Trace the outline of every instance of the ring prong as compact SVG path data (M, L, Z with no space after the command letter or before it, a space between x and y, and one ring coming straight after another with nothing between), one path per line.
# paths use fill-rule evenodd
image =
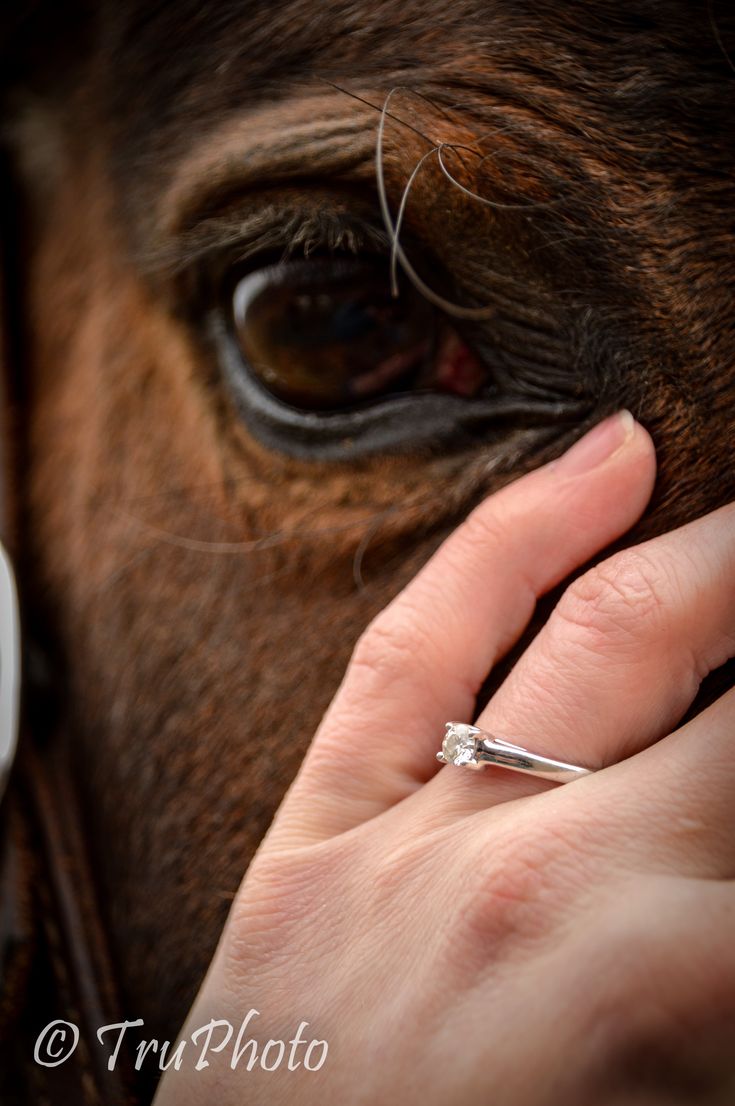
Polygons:
M440 751L436 753L436 758L439 762L443 763L447 763L446 758L443 753L443 752Z

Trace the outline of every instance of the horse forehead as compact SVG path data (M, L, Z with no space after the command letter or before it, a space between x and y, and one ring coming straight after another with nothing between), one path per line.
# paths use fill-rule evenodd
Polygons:
M480 97L494 73L510 86L534 83L542 72L547 91L557 82L570 95L598 102L621 75L618 64L629 62L643 85L653 41L675 47L667 61L659 53L657 68L676 67L703 45L711 49L712 29L707 19L693 20L686 0L671 0L643 6L636 0L600 0L591 14L588 0L567 0L561 5L545 0L458 0L449 6L439 0L407 0L398 6L389 1L341 0L321 12L308 0L243 3L239 0L204 6L192 0L154 5L137 0L123 4L108 3L102 16L102 64L94 70L94 81L102 86L102 107L115 121L122 162L151 167L150 147L163 159L196 141L198 133L234 111L269 103L313 84L346 83L385 88L403 82L416 85L450 82L460 95ZM617 96L615 110L620 116L626 112L626 98Z

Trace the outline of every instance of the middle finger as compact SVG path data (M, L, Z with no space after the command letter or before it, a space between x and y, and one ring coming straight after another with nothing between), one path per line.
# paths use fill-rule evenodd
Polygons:
M678 529L611 557L582 576L568 588L548 621L479 717L477 726L549 757L595 768L616 762L656 741L675 726L692 702L703 678L735 654L735 503ZM440 793L453 809L471 810L550 786L544 782L495 767L479 774L446 767L427 788L427 801L435 804Z

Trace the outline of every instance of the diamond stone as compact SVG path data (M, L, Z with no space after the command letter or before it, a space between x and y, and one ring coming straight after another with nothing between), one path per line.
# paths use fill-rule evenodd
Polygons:
M475 757L476 742L470 726L460 723L449 723L447 727L447 731L442 746L442 752L446 762L459 766L476 762Z

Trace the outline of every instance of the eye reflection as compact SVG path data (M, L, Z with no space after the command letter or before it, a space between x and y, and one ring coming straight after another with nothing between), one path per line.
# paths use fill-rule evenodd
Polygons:
M423 390L444 391L469 397L477 394L487 382L485 370L443 318L410 286L403 287L397 299L390 294L386 260L322 259L291 261L258 270L241 278L232 296L235 334L246 365L265 388L284 403L307 410L342 410L389 395Z

